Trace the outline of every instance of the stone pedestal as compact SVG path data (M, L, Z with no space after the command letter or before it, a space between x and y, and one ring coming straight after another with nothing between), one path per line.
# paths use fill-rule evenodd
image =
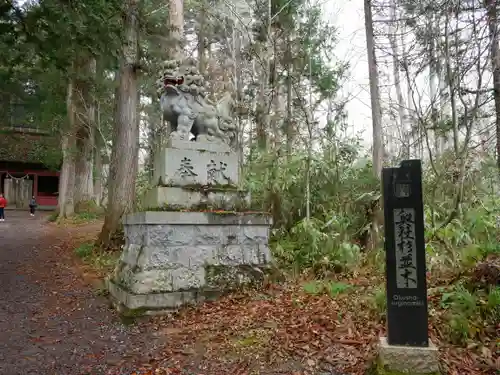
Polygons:
M381 337L379 345L379 358L380 366L391 374L397 373L415 375L434 375L439 374L439 355L437 347L429 341L429 347L399 346L389 345L386 337Z
M184 208L191 209L197 208L234 209L240 206L248 207L251 203L247 193L235 188L227 189L193 186L180 187L178 186L157 186L147 192L144 197L141 205L147 209L180 209Z
M166 148L162 150L155 160L154 182L159 186L203 186L236 187L239 180L238 155L225 144L199 142L176 140L170 140Z
M154 179L157 185L144 196L143 205L149 211L132 214L124 218L125 246L118 265L108 281L108 288L115 303L120 310L137 315L162 313L174 310L183 305L200 302L242 285L262 281L271 259L268 243L271 220L267 214L243 213L239 208L248 206L248 196L238 189L238 155L225 144L182 141L174 140L156 157Z
M265 268L271 259L268 242L270 220L266 215L250 214L185 212L143 212L127 216L124 222L124 228L126 243L118 265L108 282L108 286L111 294L122 309L139 311L146 314L170 311L184 304L199 302L225 291L241 285L260 281L264 275Z
M238 160L238 155L225 144L175 140L171 140L165 149L160 152L155 161L155 168L153 180L156 185L144 195L142 202L142 206L147 209L159 209L210 207L217 209L225 209L230 210L236 207L249 205L249 199L248 194L238 188L239 175Z

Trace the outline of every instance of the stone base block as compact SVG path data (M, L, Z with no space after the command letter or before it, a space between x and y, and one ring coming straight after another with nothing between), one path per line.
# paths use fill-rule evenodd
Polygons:
M140 316L143 315L162 315L174 312L181 306L197 303L217 298L220 294L219 292L206 290L204 291L183 291L159 293L147 294L136 294L129 291L107 278L106 285L112 300L118 311L126 315Z
M148 314L174 310L183 305L204 301L208 296L232 290L244 285L253 284L262 282L269 268L271 257L268 245L270 218L264 214L238 213L164 212L155 211L132 214L124 218L125 245L119 261L108 283L109 292L119 307Z
M111 295L115 301L121 304L128 309L133 311L142 309L151 310L166 310L170 309L174 310L183 304L196 302L196 295L192 292L175 292L147 294L137 294L129 292L124 288L117 284L112 280L107 280L107 287Z
M200 188L194 189L179 187L164 187L158 186L148 191L144 197L142 203L143 207L151 209L165 207L181 207L186 208L199 207L203 205L219 209L229 209L243 205L248 207L250 204L249 196L245 192L234 190L219 190L207 188L203 190Z
M379 355L380 365L386 370L394 372L399 372L403 374L420 375L430 375L439 374L439 361L438 350L436 346L429 341L429 347L392 346L394 345L389 345L386 337L381 337L379 345Z

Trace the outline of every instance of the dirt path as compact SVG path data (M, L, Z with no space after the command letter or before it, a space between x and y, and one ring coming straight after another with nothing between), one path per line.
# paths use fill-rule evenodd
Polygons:
M145 328L140 326L125 326L108 306L106 299L98 296L91 288L82 281L75 269L73 260L67 251L56 246L64 232L48 225L42 215L33 218L26 212L8 211L6 221L0 224L0 375L77 375L90 374L95 375L112 373L111 368L119 366L125 357L129 362L135 351L145 353L156 344L150 334L143 334ZM120 375L127 375L133 372L124 368L119 370Z
M234 321L226 321L234 311L233 300L224 299L214 305L215 317L210 303L198 312L188 309L176 317L151 319L131 325L124 325L105 297L99 296L91 286L81 264L76 264L70 243L84 241L98 230L98 224L68 229L63 229L47 223L45 216L30 217L27 212L9 211L5 222L0 222L0 375L98 375L205 374L218 375L247 373L245 369L260 367L260 362L234 351L233 344L229 349L217 346L211 348L211 343L227 342L239 341L249 327L233 326ZM286 360L286 366L278 369L274 366L261 368L261 374L298 374L299 364ZM236 304L238 311L245 312L249 307L245 306L241 308ZM218 321L221 325L214 332L212 328ZM262 323L256 318L252 318L257 326ZM341 374L337 372L322 372L326 374Z

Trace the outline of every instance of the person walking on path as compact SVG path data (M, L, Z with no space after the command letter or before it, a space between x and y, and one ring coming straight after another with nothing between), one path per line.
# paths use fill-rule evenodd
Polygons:
M7 205L7 201L4 197L3 194L0 194L0 221L5 221L5 208Z
M32 197L29 204L30 211L30 215L33 216L35 216L35 210L37 206L36 200L34 195Z

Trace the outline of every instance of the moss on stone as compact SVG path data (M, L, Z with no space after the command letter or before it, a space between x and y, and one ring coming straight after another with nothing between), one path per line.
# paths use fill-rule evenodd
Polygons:
M243 191L233 184L221 184L207 185L194 184L190 185L186 185L182 186L182 189L187 190L193 191L208 192L239 192Z
M144 308L130 309L124 306L125 305L120 305L119 310L118 308L119 316L119 317L121 321L124 325L132 325L136 323L137 319L143 317L147 315L147 312L151 309Z
M213 204L204 202L194 205L193 205L188 208L182 205L168 204L164 204L160 206L152 207L146 207L140 211L142 212L146 211L161 212L204 212L219 215L235 214L240 214L249 213L257 215L268 215L268 212L260 211L256 210L254 211L247 205L234 205L229 209Z
M131 318L136 318L145 315L149 309L145 308L141 308L133 309L124 308L120 313L121 316Z
M403 372L395 370L388 369L387 367L383 366L379 359L370 367L370 368L366 373L366 375L440 375L440 373L438 372L427 373L407 372Z
M201 297L203 297L204 300L209 301L214 301L224 295L224 291L212 289L213 288L201 288L198 292Z
M226 290L235 290L243 286L247 286L251 285L254 286L262 284L266 276L266 269L263 267L259 267L247 265L238 265L234 266L220 265L205 265L205 279L208 287L215 289Z
M177 212L184 211L187 209L186 208L180 205L166 204L164 204L160 206L150 207L146 207L143 209L141 209L141 212L145 211L162 212Z
M160 182L159 186L164 187L179 187L183 189L183 190L192 191L203 193L218 192L244 192L243 190L238 188L235 184L216 184L212 185L192 184L188 184L180 186L176 184L166 184L162 182L160 177Z

